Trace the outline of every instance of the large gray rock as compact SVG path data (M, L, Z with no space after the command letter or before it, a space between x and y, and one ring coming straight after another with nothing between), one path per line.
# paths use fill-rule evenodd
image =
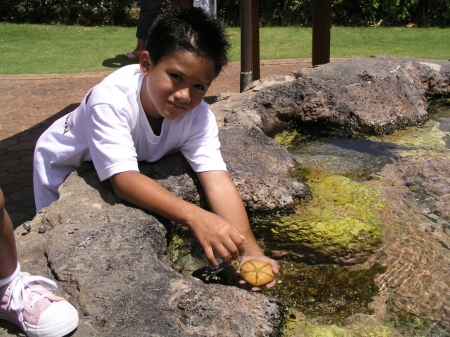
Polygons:
M259 336L270 335L279 323L280 316L278 305L260 294L253 294L237 288L218 285L206 285L194 277L181 275L173 270L167 252L166 237L167 231L164 225L150 214L119 202L114 196L108 183L99 183L92 165L83 165L78 171L70 175L61 188L61 198L37 216L32 222L34 229L40 221L48 227L44 234L39 234L34 231L18 239L22 269L54 278L59 281L61 288L70 295L69 299L77 308L82 319L75 336L219 336L225 331L229 336Z
M267 336L276 334L282 320L281 307L278 302L261 294L254 294L234 286L208 285L189 275L182 275L174 270L167 248L167 241L170 237L171 223L122 202L116 197L109 182L100 183L92 164L86 163L71 174L60 188L60 199L37 215L32 221L33 231L25 236L22 229L17 230L17 243L21 258L22 269L57 280L68 299L76 306L82 319L75 336ZM231 177L235 179L249 210L270 209L281 209L309 191L288 174L295 163L287 151L256 128L238 127L221 131L224 156L227 161ZM180 153L170 155L153 164L145 163L140 164L141 172L153 178L179 197L199 205L206 205L196 176ZM48 229L44 234L38 234L35 229L42 221Z
M265 136L259 128L234 126L236 127L222 129L220 133L222 145L222 153L227 164L229 173L238 189L248 210L252 212L265 210L270 211L278 210L291 205L299 199L303 199L309 195L309 189L302 183L292 178L290 173L296 166L295 162L287 150L271 138Z
M240 105L233 108L232 113L225 117L227 124L255 124L267 132L281 121L295 121L299 127L317 127L320 132L326 131L345 136L356 132L368 134L381 134L390 133L408 126L419 124L428 118L427 106L427 96L447 95L450 91L450 61L419 60L408 58L399 58L382 55L369 58L358 57L330 63L314 68L305 68L293 73L296 79L267 87L263 85L259 91Z

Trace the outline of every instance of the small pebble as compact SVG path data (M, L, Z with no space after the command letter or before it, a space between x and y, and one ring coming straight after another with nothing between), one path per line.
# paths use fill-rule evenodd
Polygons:
M46 229L46 226L42 223L41 223L38 228L38 232L41 233L45 233Z
M31 228L31 226L29 222L24 222L22 225L24 229L28 232L30 232Z

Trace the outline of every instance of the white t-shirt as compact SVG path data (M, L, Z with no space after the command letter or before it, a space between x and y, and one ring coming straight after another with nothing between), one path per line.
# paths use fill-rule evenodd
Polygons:
M218 170L227 170L220 152L220 145L215 117L204 101L197 108L175 120L164 119L160 135L155 135L150 126L140 101L140 92L143 78L138 65L130 65L115 71L98 84L87 94L78 108L54 122L41 136L36 145L34 156L34 189L37 212L59 198L57 190L69 173L73 171L84 161L92 161L95 167L100 180L105 180L116 174L130 170L139 171L138 162L143 161L154 162L171 152L180 150L195 172Z

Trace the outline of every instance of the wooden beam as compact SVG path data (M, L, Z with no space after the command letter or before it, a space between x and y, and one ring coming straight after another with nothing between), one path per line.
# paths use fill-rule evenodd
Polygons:
M322 64L329 63L330 61L330 41L331 19L331 0L313 0L312 39L312 65L315 66Z

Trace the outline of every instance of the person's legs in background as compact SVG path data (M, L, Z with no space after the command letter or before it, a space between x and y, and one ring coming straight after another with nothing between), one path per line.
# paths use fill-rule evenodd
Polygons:
M136 34L137 40L137 44L135 49L131 52L126 55L128 59L134 59L139 60L141 54L144 50L147 37L149 29L160 12L163 0L141 0L140 12L138 21Z
M171 0L171 4L172 8L188 8L193 7L193 0Z

